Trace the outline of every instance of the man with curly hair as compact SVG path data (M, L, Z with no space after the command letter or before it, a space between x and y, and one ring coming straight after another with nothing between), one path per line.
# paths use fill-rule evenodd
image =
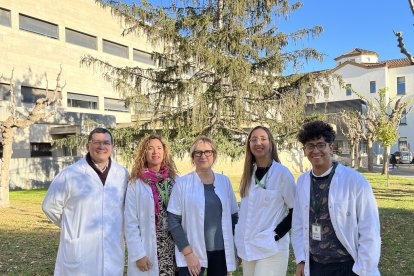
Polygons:
M296 276L331 275L339 276L362 275L380 275L378 268L381 244L379 215L377 205L370 185L364 177L358 172L335 162L332 157L335 134L333 127L322 121L314 121L304 125L298 135L298 139L302 144L305 155L312 165L312 169L299 177L297 187L292 223L292 241L297 265Z

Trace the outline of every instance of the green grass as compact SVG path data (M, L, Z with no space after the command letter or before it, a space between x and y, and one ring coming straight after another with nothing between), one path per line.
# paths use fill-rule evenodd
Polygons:
M6 209L0 209L0 275L52 275L59 239L59 229L49 222L41 210L41 203L45 194L46 190L33 190L31 191L14 191L10 193L11 207ZM386 186L385 177L379 174L363 173L372 185L379 207L382 234L382 254L380 264L381 275L414 275L414 181L401 177L391 176L390 185ZM238 199L238 185L241 177L230 177ZM293 275L295 267L292 251L289 266L288 275ZM233 275L242 275L240 271Z

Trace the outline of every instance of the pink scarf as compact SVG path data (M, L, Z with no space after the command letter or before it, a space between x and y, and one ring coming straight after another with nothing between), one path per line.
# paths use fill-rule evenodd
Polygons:
M156 186L156 183L160 183L164 180L166 180L170 183L169 175L169 171L168 167L164 166L163 165L157 173L156 171L146 168L142 174L141 173L140 179L150 186L152 190L153 196L154 205L155 217L155 225L157 230L158 221L158 218L160 213L160 209L158 201L159 201L159 192Z

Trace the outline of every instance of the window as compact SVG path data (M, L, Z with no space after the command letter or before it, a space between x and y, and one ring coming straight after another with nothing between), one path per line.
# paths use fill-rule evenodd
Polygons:
M52 147L51 143L30 143L30 147L31 157L45 157L52 156Z
M25 86L21 86L22 100L23 103L35 103L38 99L47 97L52 98L53 98L54 94L54 90L50 90L46 91L46 89L37 88ZM61 92L57 92L56 98L61 99Z
M73 107L89 109L98 109L98 97L96 96L91 96L82 94L70 93L68 91L67 96L67 106L69 107Z
M10 85L2 83L0 83L0 101L3 100L10 100Z
M0 142L0 158L3 158L3 146Z
M112 111L129 112L129 108L126 105L124 101L118 99L104 98L104 109L107 110Z
M128 47L123 45L112 42L107 40L103 40L103 52L121 57L128 58L129 58Z
M346 90L346 96L351 96L352 94L352 89L351 84L346 84L345 88Z
M58 25L38 19L21 14L19 14L19 28L22 30L28 31L34 33L57 39L59 38L58 29Z
M0 8L0 25L2 25L10 27L11 25L11 15L10 10L5 10L7 9Z
M150 53L135 49L133 49L133 60L136 61L151 65L154 65L154 61L152 59L152 54L150 54Z
M405 86L405 77L397 77L397 94L400 95L405 95L406 91Z
M406 125L407 123L407 112L405 108L402 112L400 120L400 125Z
M398 147L400 151L408 151L408 142L407 137L400 137L398 140Z
M80 32L67 28L66 27L65 32L66 42L80 46L96 50L97 48L97 37Z
M376 81L370 81L370 93L376 93Z

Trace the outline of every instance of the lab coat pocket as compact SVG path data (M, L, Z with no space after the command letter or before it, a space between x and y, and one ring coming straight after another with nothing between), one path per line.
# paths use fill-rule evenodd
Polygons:
M256 250L259 250L261 253L266 254L272 253L275 249L276 243L274 239L273 231L267 230L258 233L255 238L252 242L252 246L256 247Z
M63 245L64 246L63 251L63 261L66 267L70 268L74 268L81 264L81 246L80 239L78 238L76 239L65 239Z
M259 192L258 190L259 196L258 198L261 205L261 206L266 207L274 207L277 203L279 201L278 198L280 195L280 194L278 191L265 189L261 189Z

